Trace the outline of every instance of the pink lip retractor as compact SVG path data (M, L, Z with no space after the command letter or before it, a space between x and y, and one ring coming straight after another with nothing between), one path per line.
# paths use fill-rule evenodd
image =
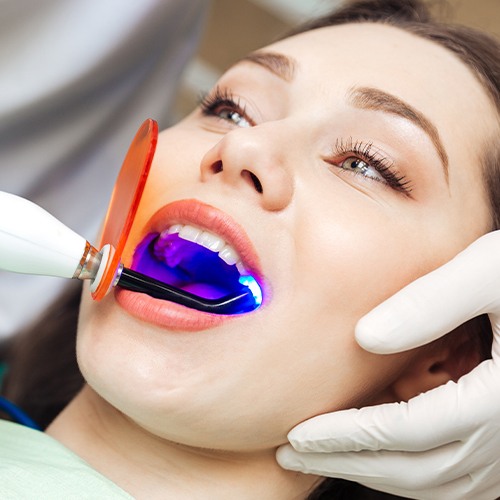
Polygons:
M0 269L21 273L46 275L91 280L91 295L96 300L100 300L115 286L147 294L153 297L178 303L197 310L219 314L236 314L252 311L260 305L262 299L260 288L252 276L242 276L238 285L225 295L214 298L200 297L180 288L124 267L120 261L141 199L151 166L158 138L158 124L149 118L141 125L130 146L115 185L104 224L99 251L87 241L38 206L25 199L0 191Z

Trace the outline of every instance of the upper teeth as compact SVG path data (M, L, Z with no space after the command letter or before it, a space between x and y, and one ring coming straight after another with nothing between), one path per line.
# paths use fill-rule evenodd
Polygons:
M215 234L195 227L190 225L186 225L176 224L161 233L162 238L163 237L169 234L176 234L182 239L196 243L213 252L218 253L218 255L227 265L235 265L241 275L246 275L248 274L242 263L239 255L233 247L225 242L225 240Z

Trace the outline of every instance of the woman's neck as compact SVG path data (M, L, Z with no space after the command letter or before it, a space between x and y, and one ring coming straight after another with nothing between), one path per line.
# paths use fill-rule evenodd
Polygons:
M47 429L47 433L63 444L89 463L92 467L115 483L135 498L217 499L305 499L319 478L285 471L279 467L275 460L275 450L271 449L250 453L233 453L192 448L164 440L147 432L101 399L92 389L85 387Z

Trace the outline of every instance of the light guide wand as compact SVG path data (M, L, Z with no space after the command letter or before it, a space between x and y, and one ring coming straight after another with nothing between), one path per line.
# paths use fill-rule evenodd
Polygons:
M259 306L249 286L242 286L240 290L216 299L203 298L126 268L120 263L109 280L109 262L115 257L112 245L105 245L100 252L87 241L40 207L33 203L20 197L0 191L0 269L25 274L32 274L91 280L91 291L95 292L101 286L104 276L110 284L104 292L103 297L114 286L119 286L129 290L145 293L153 297L177 303L201 311L218 314L236 314L250 311Z

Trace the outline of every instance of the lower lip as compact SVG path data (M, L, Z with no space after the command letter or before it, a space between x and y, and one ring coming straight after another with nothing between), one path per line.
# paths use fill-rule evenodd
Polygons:
M199 331L215 327L232 318L231 316L224 316L202 312L195 310L173 303L164 300L156 299L144 294L117 288L114 293L116 299L119 305L126 311L137 318L148 323L167 329L185 331Z

